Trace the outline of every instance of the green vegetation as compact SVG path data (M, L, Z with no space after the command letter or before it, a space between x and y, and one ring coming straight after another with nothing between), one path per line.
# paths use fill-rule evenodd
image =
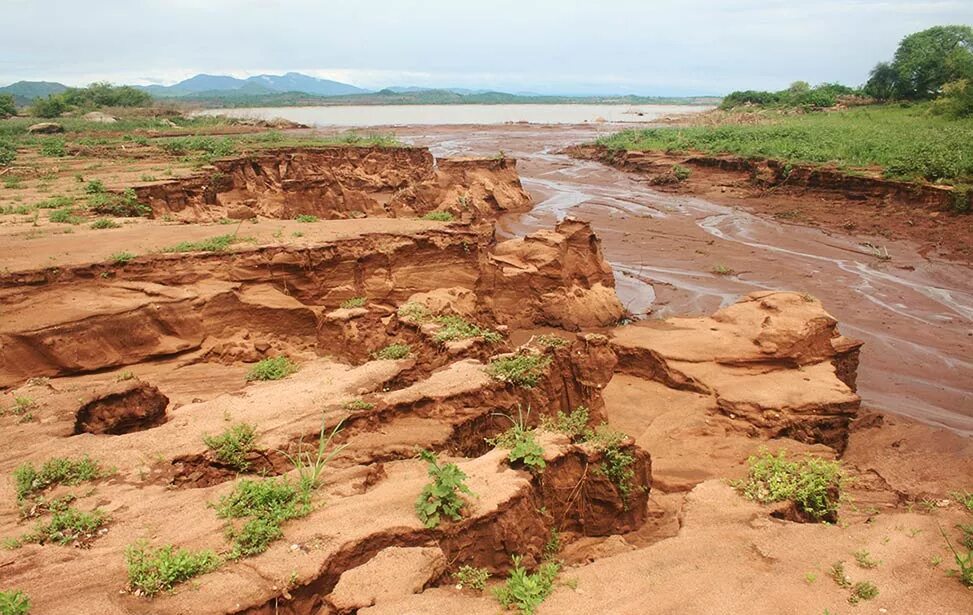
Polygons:
M936 181L951 183L973 182L973 118L955 120L928 113L928 106L871 106L826 113L785 116L768 116L764 122L744 125L627 130L599 139L597 143L612 150L631 150L698 151L710 154L728 153L750 158L771 158L790 164L833 165L845 170L864 170L879 166L887 178Z
M32 420L33 416L31 411L37 407L37 403L31 398L24 396L15 396L14 401L14 405L8 408L0 408L0 416L4 416L8 412L19 417L21 422L28 422Z
M513 555L513 568L508 579L504 585L495 589L495 596L502 606L508 609L516 608L521 615L532 615L543 601L550 595L553 590L554 583L560 570L559 562L550 561L543 563L536 573L530 574L522 565L522 557Z
M769 108L791 108L816 109L832 107L838 103L841 97L854 96L861 96L861 91L836 83L825 83L812 87L805 81L796 81L787 89L775 92L750 90L732 92L723 99L719 109L728 110L747 105Z
M633 486L635 456L623 449L627 435L610 428L605 422L587 433L584 442L586 442L602 453L603 458L596 470L610 480L616 486L623 503L627 509Z
M256 363L248 372L246 376L246 381L262 381L279 380L297 371L297 365L286 356L281 356L266 358Z
M872 583L868 581L862 581L855 583L851 590L851 594L848 599L850 604L856 604L863 600L870 600L878 596L879 592L877 587Z
M864 569L872 569L877 567L881 562L872 558L868 551L864 549L860 549L853 554L858 565Z
M345 448L346 444L338 446L331 446L341 427L340 421L329 434L326 438L326 424L322 421L321 428L318 439L318 445L316 450L306 451L301 447L294 456L287 455L288 459L296 469L300 478L299 486L309 499L311 491L319 486L320 478L328 463Z
M17 151L16 145L6 140L0 140L0 166L9 166L16 159Z
M949 538L944 529L940 527L940 531L950 551L953 555L957 568L949 572L958 578L962 584L973 589L973 527L969 526L959 526L964 535L963 544L967 550L965 553L956 547Z
M63 208L61 209L52 210L48 215L48 219L52 222L76 225L83 221L83 218L75 214L76 210L73 208Z
M158 142L159 147L169 155L182 156L192 153L199 154L205 158L218 158L232 155L237 151L233 140L229 138L220 138L209 136L191 136L166 139Z
M973 513L973 492L963 491L950 492L950 496L968 511Z
M303 214L298 216L294 219L298 222L303 223L313 223L318 221L318 219L315 215Z
M525 416L518 409L518 416L516 420L508 415L502 415L511 421L512 425L508 430L493 438L486 439L491 446L509 449L508 460L512 463L520 462L532 470L539 472L545 470L544 450L537 441L536 430L528 428Z
M240 423L230 427L218 436L204 436L203 441L214 453L217 460L222 463L231 467L239 472L243 472L249 469L250 464L246 457L254 448L256 437L256 430L254 426L246 423Z
M141 595L153 596L163 591L171 590L175 585L218 568L221 563L220 558L210 550L195 552L184 549L176 550L172 544L152 549L146 541L140 541L128 547L125 554L128 571L130 589Z
M43 118L57 118L63 113L69 110L69 106L61 96L52 94L45 98L37 98L30 107L29 111L32 116Z
M428 466L427 470L432 482L426 485L415 503L415 510L420 520L428 528L437 527L444 516L455 521L462 519L462 509L465 503L460 493L475 497L465 482L467 475L454 463L440 464L435 454L424 449L420 454L421 458L426 461Z
M101 218L96 220L90 225L92 229L110 229L119 228L122 226L110 219L105 218Z
M120 194L102 190L91 194L88 198L88 205L91 210L97 213L121 217L143 217L151 213L151 207L139 201L137 194L134 189L128 188Z
M475 338L479 337L490 343L498 343L503 340L503 336L497 331L482 328L456 315L447 315L437 317L433 320L442 326L435 332L434 337L435 341L439 342L443 342L455 340Z
M41 155L48 157L62 157L66 155L65 144L64 139L53 137L55 138L46 138L41 141L40 151Z
M568 345L570 342L566 339L555 334L542 334L535 337L534 340L539 346L546 348L559 348Z
M375 408L375 403L367 402L361 399L355 399L344 402L342 405L343 409L354 411L367 411Z
M380 360L398 360L406 358L411 352L411 348L409 344L403 343L393 343L373 353L373 358Z
M194 252L222 252L234 244L248 240L245 238L241 238L234 234L226 234L195 242L191 242L185 241L162 249L162 252L171 253Z
M354 297L345 301L340 304L340 308L345 309L351 309L364 307L367 303L367 299L364 297Z
M469 589L477 591L481 591L486 588L486 583L492 574L485 568L480 568L467 565L463 565L452 575L460 589Z
M691 175L691 170L683 165L676 164L672 166L671 171L672 175L680 182L687 180Z
M531 388L537 385L551 361L550 357L543 355L524 353L493 359L487 367L486 372L492 377L499 381L509 383L527 388Z
M727 266L722 264L717 264L711 269L712 273L716 275L727 276L735 274L735 271Z
M99 194L107 192L107 189L104 184L101 180L92 180L86 183L84 190L87 194Z
M136 258L136 254L124 251L115 253L109 256L109 259L116 264L125 264Z
M31 603L29 597L21 591L13 590L0 591L0 615L28 615Z
M107 471L101 468L98 463L85 456L79 459L73 460L69 458L54 458L47 460L38 470L32 463L27 462L17 467L14 472L14 477L18 502L53 485L75 485L97 479L107 475Z
M9 94L0 94L0 119L4 119L11 116L16 115L17 111L15 101L13 95Z
M80 546L85 546L97 536L97 531L108 521L108 516L100 510L96 509L90 512L81 511L69 505L67 499L53 500L50 504L52 515L50 521L37 523L32 531L10 542L7 546L16 547L30 543L44 544L51 543L62 545L74 544Z
M585 406L579 406L568 414L558 410L555 418L543 417L541 424L542 428L548 431L558 432L567 435L574 442L584 442L591 439L594 433L588 426L589 420L589 409Z
M453 214L447 211L434 211L426 214L422 216L423 221L424 220L447 222L450 222L454 220Z
M431 318L431 314L426 306L420 303L414 302L409 302L400 306L397 311L397 314L400 319L416 323L426 322Z
M808 456L802 460L790 460L782 449L776 456L768 450L748 459L749 470L747 478L733 485L749 499L763 503L791 501L802 511L819 521L836 519L843 479L843 473L839 463Z
M242 525L230 523L227 528L227 537L234 543L229 558L234 559L264 553L271 543L283 536L281 524L287 520L305 516L310 510L310 490L305 490L285 479L275 478L258 480L245 479L239 482L230 494L222 497L216 507L217 514L220 518L245 520Z

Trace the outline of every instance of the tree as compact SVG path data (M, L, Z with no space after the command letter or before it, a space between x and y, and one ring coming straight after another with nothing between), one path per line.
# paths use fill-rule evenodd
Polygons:
M15 115L17 111L13 96L8 94L0 94L0 118L3 118Z
M901 98L921 100L934 98L940 94L945 84L963 77L958 71L973 62L973 30L970 26L955 25L951 26L937 26L909 35L901 41L893 59L892 66L896 74L896 94Z
M896 98L898 94L898 73L894 67L888 62L881 62L872 69L869 79L864 87L865 94L881 101L890 100Z
M38 117L49 118L54 118L59 116L67 110L69 106L65 100L61 95L50 95L46 98L40 98L36 99L30 109L31 115Z

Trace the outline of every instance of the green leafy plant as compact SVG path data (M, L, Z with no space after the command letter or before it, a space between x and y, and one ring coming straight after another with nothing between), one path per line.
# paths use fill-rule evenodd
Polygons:
M627 435L612 429L604 423L597 427L584 439L602 453L602 460L596 470L607 478L615 485L626 508L633 490L635 474L633 466L636 458L623 448Z
M108 258L116 264L125 264L136 258L136 255L132 253L123 251L123 252L112 253Z
M487 374L497 380L526 388L531 388L537 385L552 360L548 356L522 352L517 354L497 358L492 360L486 369Z
M844 474L839 463L811 457L800 460L790 460L784 450L775 455L767 450L748 459L749 472L746 479L733 485L749 499L763 503L793 501L800 510L817 520L835 520L837 513Z
M254 364L248 372L246 376L246 381L268 381L281 379L297 371L297 365L292 362L288 357L283 356L272 357L264 359Z
M62 545L74 544L80 546L87 546L97 535L97 531L108 521L108 517L103 511L96 509L90 512L81 511L71 506L64 500L56 500L51 503L52 516L49 521L37 523L32 531L11 542L11 546L19 546L29 543L36 543L41 544L52 543Z
M90 225L92 229L110 229L119 228L122 226L110 219L105 218L101 218L96 220Z
M468 565L462 565L452 576L456 581L459 589L469 589L477 591L481 591L486 588L486 583L489 579L491 575L489 570Z
M568 413L559 410L553 420L549 417L544 417L541 422L542 428L549 431L562 433L570 437L573 442L578 442L585 441L591 438L595 433L588 427L589 419L589 409L585 406L578 406L576 409Z
M400 306L397 311L397 314L400 319L416 323L426 322L431 318L431 314L426 306L420 303L414 302L409 302Z
M318 218L316 216L307 214L300 214L295 219L296 221L302 223L313 223L318 221Z
M364 307L367 303L367 299L364 297L354 297L344 301L339 305L343 309L351 309Z
M429 212L422 216L423 221L424 220L446 222L450 222L454 220L454 217L452 213L447 211L433 211Z
M565 346L569 344L569 340L554 334L542 334L535 337L534 340L537 344L545 348L557 348Z
M99 194L107 192L107 190L104 184L101 180L92 180L86 183L84 191L88 194Z
M17 498L22 500L36 493L56 484L75 485L97 479L107 475L107 471L101 468L98 463L86 456L79 459L61 458L54 458L47 460L38 470L32 463L27 462L17 467L14 472Z
M691 175L691 170L685 166L678 164L674 164L671 168L672 175L680 182L687 180Z
M436 316L435 321L441 326L434 334L434 340L440 343L454 340L475 338L479 337L490 343L497 343L503 340L502 335L496 331L482 328L455 315Z
M460 493L475 497L473 493L465 483L467 476L456 464L450 463L440 464L435 454L424 449L420 454L421 458L427 462L427 469L432 482L426 485L415 503L415 510L420 520L428 528L437 527L444 516L455 521L462 519L462 509L465 503Z
M194 252L220 252L224 251L232 245L240 242L247 241L247 239L238 237L236 234L226 234L194 242L182 242L162 249L162 252L171 253Z
M851 590L851 594L848 599L850 604L856 604L864 600L870 600L878 596L879 592L878 588L871 582L866 581L861 581L854 584Z
M505 414L499 414L511 421L512 425L509 429L496 437L486 440L492 446L509 449L508 460L512 463L520 462L532 470L540 472L545 469L544 451L538 442L536 436L536 431L527 426L527 420L519 408L517 419ZM529 418L529 409L527 414Z
M240 472L246 471L250 466L247 456L254 448L256 436L256 430L254 426L246 423L239 423L229 428L218 436L203 436L204 443L213 451L218 461Z
M225 532L233 544L229 557L233 559L252 556L266 551L270 544L284 535L281 526L284 521L305 516L311 510L309 493L287 480L279 478L256 480L245 479L240 481L231 493L221 498L216 507L219 518L244 520L242 524L229 524Z
M943 528L941 526L940 531L950 551L953 555L957 568L950 573L958 577L961 583L968 587L973 587L973 548L967 544L968 552L964 553L954 546Z
M406 358L411 352L411 348L409 344L403 343L393 343L373 353L373 358L380 360L398 360Z
M877 567L881 562L872 558L868 551L864 549L860 549L853 554L856 561L859 566L864 569L872 569Z
M176 585L197 576L214 570L220 566L221 560L213 551L207 550L195 552L185 549L177 549L171 545L153 548L144 540L129 546L125 553L130 589L140 595L153 596L160 592L170 590Z
M843 561L838 561L833 564L830 569L828 574L840 588L850 588L852 584L845 571Z
M49 221L56 223L72 224L73 225L78 224L84 220L81 217L76 215L74 208L64 208L53 210L48 214Z
M62 157L66 155L65 143L63 139L57 138L48 138L41 141L40 151L41 155L48 157Z
M0 615L28 615L31 604L29 597L25 593L15 590L8 590L6 591L0 591Z
M522 565L522 556L512 556L513 567L507 580L503 586L497 587L494 591L495 596L502 606L507 609L514 608L518 610L521 615L532 615L544 600L552 593L554 584L560 569L560 563L551 561L543 563L536 573L530 574Z

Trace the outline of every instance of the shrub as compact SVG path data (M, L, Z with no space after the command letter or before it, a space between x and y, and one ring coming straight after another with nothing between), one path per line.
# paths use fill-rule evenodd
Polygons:
M462 339L467 339L479 337L490 343L498 343L503 339L501 334L496 331L485 329L473 324L458 316L453 315L439 316L434 320L441 326L434 335L434 339L438 342L443 342Z
M17 150L14 144L4 140L0 140L0 166L9 166L16 158Z
M98 107L129 107L148 106L152 101L152 97L146 92L131 86L115 86L107 82L95 82L84 88L69 88L61 94L65 101L69 104L87 108Z
M249 371L246 377L247 381L262 381L279 380L297 371L297 366L287 357L283 355L264 359L256 363Z
M74 208L64 208L53 210L48 214L48 218L51 222L69 224L75 225L80 223L84 219L74 214L76 213Z
M57 484L70 485L75 485L100 478L108 474L97 463L86 456L76 460L68 458L54 458L47 460L38 470L32 463L27 462L17 467L14 472L17 496L18 500L22 500L35 493Z
M250 466L250 462L245 458L253 450L256 437L256 431L254 426L246 423L239 423L229 428L218 436L204 436L203 440L207 447L214 451L215 456L218 461L231 467L240 472L246 471Z
M485 568L480 568L467 565L462 565L452 576L457 582L458 588L463 589L471 589L477 591L481 591L485 589L487 580L491 577L490 572Z
M411 352L411 348L409 344L403 343L393 343L373 353L373 358L380 360L398 360L406 358Z
M447 211L434 211L426 214L422 216L423 221L424 220L446 222L450 222L454 220L453 214Z
M530 574L522 565L522 556L513 556L513 568L508 579L504 585L495 589L495 596L503 607L508 608L515 607L523 615L532 615L543 601L553 592L553 585L560 570L560 564L556 562L547 562L541 565L536 573Z
M749 469L747 479L735 485L748 499L763 503L793 501L801 510L817 520L836 520L843 474L839 463L811 457L796 461L788 459L785 450L775 455L766 450L757 456L751 456L748 460Z
M618 490L620 497L627 509L630 496L634 487L633 482L635 475L633 466L636 457L622 448L626 438L625 434L611 429L608 425L603 423L587 436L585 440L602 453L603 459L596 470L612 482Z
M42 141L40 148L40 152L43 156L50 157L62 157L66 155L65 144L64 140L59 138L47 138Z
M462 509L465 503L460 493L475 497L473 493L465 483L467 476L456 464L448 463L440 465L435 454L424 449L420 454L421 458L426 461L428 466L427 470L432 482L426 485L415 503L415 510L420 520L428 528L437 527L443 516L455 521L462 519Z
M0 615L28 615L31 603L29 597L21 591L12 590L0 591Z
M862 582L855 583L851 591L851 595L848 600L852 604L856 604L863 600L870 600L878 596L879 592L877 587L872 583L868 581L860 581Z
M110 229L119 228L122 226L110 219L101 218L96 220L90 225L92 229Z
M174 546L168 545L157 548L151 548L146 541L141 541L128 547L125 554L130 588L140 595L152 596L162 591L168 591L178 584L199 575L215 570L221 563L220 558L213 552L209 550L195 552L184 549L176 550Z
M303 223L313 223L318 221L318 219L315 215L303 214L298 216L294 219L298 222Z
M43 118L57 118L63 113L68 110L69 106L61 96L52 94L45 98L37 98L30 107L30 115Z
M227 536L234 544L229 557L233 559L259 554L267 550L270 544L284 535L281 526L284 521L305 516L310 510L309 492L304 491L284 478L253 480L245 479L239 482L230 494L221 498L216 508L218 517L229 519L246 519L242 526L228 525Z
M16 115L17 111L14 97L9 94L0 94L0 119L15 115Z
M687 180L691 175L691 170L683 165L676 164L672 166L671 171L674 177L680 182Z
M107 190L104 184L101 180L90 180L85 186L85 192L88 194L98 194L105 193Z
M345 309L351 309L364 307L368 300L364 297L354 297L345 301L340 304L340 308Z
M536 386L551 362L551 358L547 356L527 353L520 353L515 355L493 359L486 369L488 375L500 381L528 388Z
M409 302L398 307L397 314L400 319L416 323L421 323L426 321L431 318L431 314L426 306L420 303L414 302Z
M123 264L127 263L136 258L136 255L131 252L121 252L113 253L109 258L116 264Z

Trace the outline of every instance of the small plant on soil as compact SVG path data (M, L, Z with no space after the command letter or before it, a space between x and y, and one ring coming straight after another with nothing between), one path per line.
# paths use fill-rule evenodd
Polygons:
M966 531L965 526L960 526L964 533L964 544L968 550L966 553L955 547L949 538L944 529L940 528L940 531L950 551L953 555L957 568L949 573L958 577L961 583L967 587L973 588L973 546L970 539L971 534Z
M246 457L253 450L256 437L256 430L254 426L246 423L240 423L229 428L217 436L204 436L203 441L214 453L218 461L240 472L246 471L251 466Z
M612 429L604 423L597 427L585 441L589 443L602 453L603 459L597 468L598 472L602 474L615 485L626 508L633 489L633 480L635 476L633 465L636 459L632 454L623 450L623 444L626 439L626 435Z
M153 596L160 592L170 590L176 585L197 576L214 570L220 566L221 560L212 550L194 552L186 549L177 549L171 545L153 548L144 540L129 546L125 552L130 589L138 595Z
M17 496L18 500L22 500L53 485L75 485L100 478L109 474L96 463L86 456L80 459L74 460L67 458L53 458L46 461L38 470L32 463L27 462L17 467L14 472Z
M53 513L50 521L37 523L32 531L9 543L9 547L19 547L25 544L34 543L41 544L52 543L60 545L66 545L73 544L80 547L87 547L97 536L97 532L108 521L108 517L103 511L96 509L90 512L84 512L73 507L62 501L51 506Z
M569 340L554 334L543 334L535 337L535 342L542 347L547 348L557 348L565 346L569 344Z
M90 225L92 229L100 230L107 229L111 229L120 228L121 225L110 219L105 218L101 218L96 220Z
M556 527L552 528L548 539L544 546L543 555L544 560L549 561L553 560L561 550L562 546L561 533Z
M962 534L961 544L967 548L973 550L973 524L957 524L956 528L960 530Z
M6 409L0 409L0 416L8 412L21 417L25 416L37 407L37 403L31 398L24 396L15 396L14 401L14 405Z
M118 252L110 255L109 259L116 264L125 264L136 258L136 256L134 253L126 252Z
M856 604L863 600L870 600L878 596L879 592L878 588L872 583L868 581L860 581L862 582L855 583L851 590L851 594L848 600L850 604Z
M0 615L28 615L30 608L30 600L28 596L21 591L11 590L0 591Z
M287 356L278 356L264 359L254 364L248 372L246 376L246 381L268 381L281 379L297 371L297 366Z
M169 253L198 252L223 252L233 244L249 240L246 238L241 238L234 234L226 234L195 242L182 242L162 249L162 252Z
M973 513L973 492L962 491L950 492L950 496L968 511Z
M508 460L512 463L520 462L532 470L540 472L545 469L544 450L537 441L536 431L527 426L528 409L526 418L518 408L518 419L505 414L500 415L511 421L512 425L508 430L493 438L486 439L491 446L509 449Z
M469 589L477 591L481 591L486 588L486 583L492 574L485 568L480 568L467 565L463 565L451 576L456 580L458 589Z
M505 584L494 589L495 596L502 606L508 609L515 608L523 615L532 615L540 605L553 591L554 583L560 570L560 563L551 561L543 563L536 573L530 574L522 565L522 556L513 556L513 568Z
M40 148L41 155L48 157L62 157L66 155L65 143L63 139L55 138L47 138L42 141Z
M838 462L809 457L802 460L790 460L784 450L775 455L767 450L748 459L749 471L746 479L733 485L748 498L761 503L793 501L800 510L817 520L835 520L837 513L843 479L843 472Z
M833 564L828 573L838 586L844 588L849 588L852 584L845 571L843 561L838 561Z
M527 353L520 353L515 355L497 358L491 361L486 370L489 375L497 380L528 388L536 386L551 362L551 358L547 356Z
M732 275L736 272L734 270L722 264L718 264L713 267L711 271L716 275L727 276Z
M230 523L226 530L227 537L233 544L229 557L233 559L264 553L271 543L283 536L281 526L284 521L305 516L310 510L310 494L288 480L278 477L258 480L245 479L239 482L231 493L221 498L216 507L217 514L220 518L245 520L242 525Z
M61 209L52 210L48 215L49 221L56 223L71 224L73 225L78 224L84 219L79 216L75 215L75 210L72 208L63 208Z
M334 427L330 434L326 436L326 426L323 420L318 439L318 446L316 450L305 451L301 446L295 455L285 455L295 468L300 478L299 483L302 490L309 497L310 491L318 487L323 473L329 462L348 445L333 446L334 440L341 428L341 421Z
M420 303L414 302L409 302L400 306L397 311L398 319L409 321L415 323L420 323L425 322L431 318L431 314L426 306Z
M454 220L454 217L452 213L447 211L432 211L422 216L422 219L431 221L450 222Z
M342 405L343 409L354 411L367 411L375 408L375 403L367 402L361 399L355 399L344 402Z
M678 164L674 164L671 168L672 175L680 182L687 180L691 175L691 170L685 166Z
M860 549L853 554L858 565L864 569L872 569L877 567L881 562L872 558L868 551L864 549Z
M294 219L298 222L303 223L313 223L318 221L318 219L315 215L301 214L303 215L299 215Z
M90 180L85 186L85 192L88 194L96 194L105 193L107 190L104 184L101 180Z
M475 497L465 482L467 475L454 463L440 464L435 454L424 449L419 456L428 463L428 473L432 481L424 487L415 504L415 509L419 518L427 528L437 527L444 516L455 521L462 519L462 509L465 503L460 493Z
M573 442L579 442L589 440L594 432L588 427L589 417L589 409L585 406L579 406L569 413L558 411L555 418L545 417L542 420L541 425L544 430L562 433L570 437Z
M411 348L409 344L401 343L393 343L373 353L373 358L380 360L397 360L406 358L411 353Z
M435 320L441 327L434 334L434 340L441 343L448 341L475 338L479 337L489 343L497 343L502 341L503 337L499 332L489 329L485 329L467 321L460 316L452 315L438 316Z
M354 297L345 301L340 304L340 308L345 309L351 309L364 307L367 303L367 299L364 297Z

